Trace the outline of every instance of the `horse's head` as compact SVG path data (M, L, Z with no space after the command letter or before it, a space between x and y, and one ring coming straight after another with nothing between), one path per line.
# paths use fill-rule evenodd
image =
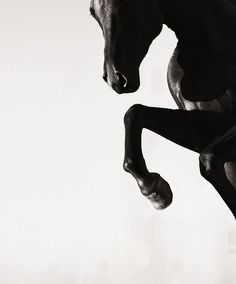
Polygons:
M137 90L139 86L139 67L153 39L161 32L162 26L162 17L159 6L159 0L91 0L90 12L97 21L102 29L105 41L104 58L104 70L103 79L118 93L124 93L133 92Z

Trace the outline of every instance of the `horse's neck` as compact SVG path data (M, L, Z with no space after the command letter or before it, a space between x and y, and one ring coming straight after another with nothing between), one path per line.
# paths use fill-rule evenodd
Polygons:
M169 0L165 2L167 4L163 4L164 10L164 23L168 26L175 32L177 37L182 44L193 46L197 48L211 49L224 49L225 45L232 44L236 47L235 39L236 19L236 0L177 0ZM224 43L228 42L228 44Z
M236 75L236 42L235 38L236 26L236 0L207 0L167 0L172 6L165 10L164 18L165 22L170 28L174 30L178 39L178 63L185 72L181 81L181 87L186 99L193 101L210 101L221 95L229 88L236 88L235 73Z

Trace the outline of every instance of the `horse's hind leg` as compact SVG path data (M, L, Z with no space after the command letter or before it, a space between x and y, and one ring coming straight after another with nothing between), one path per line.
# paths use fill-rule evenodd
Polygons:
M236 126L234 126L228 130L228 131L218 138L212 143L203 149L200 155L200 166L201 174L216 188L218 192L224 200L236 218L236 190L235 186L236 178L235 176L231 176L230 181L226 174L225 169L225 163L227 162L236 161L236 148L235 150L236 143Z
M213 141L216 137L221 135L236 124L236 119L233 117L221 114L204 111L194 111L174 110L159 108L148 107L140 105L134 105L126 112L124 119L126 133L125 142L125 148L124 169L132 174L136 180L143 194L148 197L157 209L162 209L168 206L172 200L172 194L168 183L157 174L149 172L146 166L141 147L141 139L142 129L145 128L150 130L172 141L189 149L200 153L203 149Z
M222 135L216 139L210 144L205 147L202 151L200 157L200 161L203 165L205 167L205 171L210 175L214 173L214 169L216 171L220 164L223 164L228 161L236 160L236 151L234 150L236 143L236 125L235 125Z

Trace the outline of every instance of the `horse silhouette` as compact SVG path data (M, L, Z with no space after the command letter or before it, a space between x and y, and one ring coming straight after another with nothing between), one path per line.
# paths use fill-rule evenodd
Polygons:
M201 0L195 1L185 0L91 0L90 9L91 14L97 21L102 29L105 42L104 55L104 71L103 78L118 94L135 92L140 86L139 67L148 50L151 43L160 33L164 23L175 32L178 42L169 63L167 75L169 89L179 109L175 110L155 107L149 107L138 104L133 105L126 113L124 117L125 131L125 148L124 169L133 175L137 182L142 194L150 200L156 209L163 209L170 205L173 197L169 184L158 174L149 172L142 153L141 144L142 129L146 128L182 146L199 153L199 162L201 175L214 186L236 218L236 76L236 0Z

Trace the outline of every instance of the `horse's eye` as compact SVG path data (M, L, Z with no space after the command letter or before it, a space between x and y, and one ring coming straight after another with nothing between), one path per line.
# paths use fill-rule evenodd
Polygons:
M95 17L95 11L93 7L91 7L89 8L90 14L91 16Z

